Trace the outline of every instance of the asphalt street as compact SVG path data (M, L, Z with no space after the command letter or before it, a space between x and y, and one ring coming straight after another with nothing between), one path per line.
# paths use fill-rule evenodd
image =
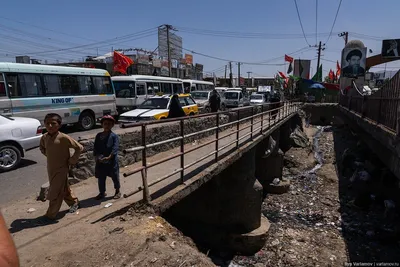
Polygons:
M8 172L0 173L0 207L10 202L30 197L39 191L41 185L47 182L46 158L41 154L38 148L36 148L27 152L21 162L21 165L15 170ZM62 130L78 141L80 136L93 134L101 131L101 128L97 128L89 131L77 132L73 127L69 127Z

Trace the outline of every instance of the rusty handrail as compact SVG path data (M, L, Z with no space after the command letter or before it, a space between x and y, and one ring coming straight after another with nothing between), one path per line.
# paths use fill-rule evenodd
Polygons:
M180 184L184 183L185 170L199 163L212 156L215 162L219 162L219 152L236 143L236 149L240 147L241 141L250 136L250 142L256 136L264 134L264 130L270 129L272 125L282 120L293 113L297 112L298 103L288 102L278 102L273 104L280 106L269 109L272 104L261 105L261 110L259 113L259 106L255 106L233 109L231 110L174 119L168 119L161 121L151 121L133 125L128 124L133 127L141 127L141 131L142 141L140 146L124 149L124 153L141 151L142 155L142 166L130 171L124 173L124 178L140 172L142 179L142 185L136 190L130 193L124 195L124 197L128 197L138 192L143 191L143 200L148 203L151 199L149 188L150 187L163 181L174 175L180 173ZM179 136L150 144L146 144L146 132L148 125L168 123L169 122L175 122L179 123L180 132ZM175 154L150 163L147 162L147 149L176 141L180 141L180 152ZM147 171L151 168L180 157L180 163L175 170L149 183L147 175ZM193 133L185 134L185 120L197 118L206 118L204 117L215 118L215 126L199 131ZM213 131L215 131L214 138L196 147L185 150L185 140L194 136ZM208 152L203 156L190 163L185 163L185 155L198 150L215 142L214 150ZM220 124L220 115L229 114L236 114L236 120L224 124ZM230 137L236 134L236 138L221 147L219 143L220 140ZM227 128L233 127L236 123L236 130L226 134L220 135L220 131ZM240 117L242 111L251 111L250 115L242 113L243 118ZM247 131L244 135L240 136L242 131ZM260 126L253 127L256 124L260 124ZM263 122L268 119L268 124ZM271 123L271 117L273 117L273 123Z

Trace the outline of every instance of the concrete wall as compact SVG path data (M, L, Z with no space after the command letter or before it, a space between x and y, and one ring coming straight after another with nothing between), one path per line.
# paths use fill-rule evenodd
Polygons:
M396 135L385 128L370 121L363 119L359 116L342 108L340 108L343 117L346 121L349 126L358 133L371 150L375 152L380 159L390 170L399 180L400 178L400 151L399 140Z
M343 122L340 115L341 115L340 111L338 107L338 104L324 103L307 103L303 105L301 109L304 111L305 115L309 113L311 114L311 118L310 123L314 125L329 125L333 124L335 125L339 124L343 124Z

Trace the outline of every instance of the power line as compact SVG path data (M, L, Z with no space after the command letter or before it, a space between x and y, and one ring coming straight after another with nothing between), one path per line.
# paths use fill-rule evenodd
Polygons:
M129 38L139 37L139 39L153 35L157 32L157 28L149 28L151 29L144 30L139 32L118 37L98 42L72 47L59 49L56 50L44 51L37 52L27 53L31 55L36 55L50 53L58 52L67 51L79 48L83 48L92 47L97 45L106 43L107 45L114 44L122 43L127 41L131 41L131 39ZM125 40L121 42L120 41L120 40ZM99 47L104 47L102 46L96 46ZM132 39L135 40L137 39Z
M32 23L27 23L13 19L8 18L3 16L0 16L1 19L3 19L15 22L20 24L25 25L36 28L47 31L53 32L55 33L64 35L72 37L79 39L84 39L90 41L98 41L96 40L95 40L79 36L68 34L70 33L66 33L58 31L57 31L50 29L35 25L31 24Z
M175 27L179 32L193 34L210 36L221 37L233 38L252 39L296 39L303 38L303 34L277 34L261 33L239 32L221 31L202 29L198 29L183 27ZM320 36L328 36L330 33L321 33ZM305 34L311 36L314 34Z
M301 18L298 7L297 2L296 0L294 0L294 1L296 8L297 13L300 24L304 39L305 39L306 43L310 46L311 46L306 37L306 36L303 26L301 19Z
M325 43L325 44L329 41L331 36L336 22L340 9L342 1L343 0L340 0L339 3L336 13L333 23L332 27L331 28L330 33L326 42Z

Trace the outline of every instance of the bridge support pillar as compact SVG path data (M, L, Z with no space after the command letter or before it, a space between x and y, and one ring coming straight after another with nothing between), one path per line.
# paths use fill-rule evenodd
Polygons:
M231 250L245 254L251 254L256 252L262 248L265 242L267 232L269 229L269 224L266 218L261 216L261 208L263 197L263 188L255 177L255 157L256 151L253 149L245 154L221 173L215 177L184 199L176 204L164 213L163 216L174 225L183 231L182 232L196 240L218 250Z
M290 123L283 124L280 130L280 142L279 147L285 154L291 147L291 141L290 136L291 132L292 132Z

